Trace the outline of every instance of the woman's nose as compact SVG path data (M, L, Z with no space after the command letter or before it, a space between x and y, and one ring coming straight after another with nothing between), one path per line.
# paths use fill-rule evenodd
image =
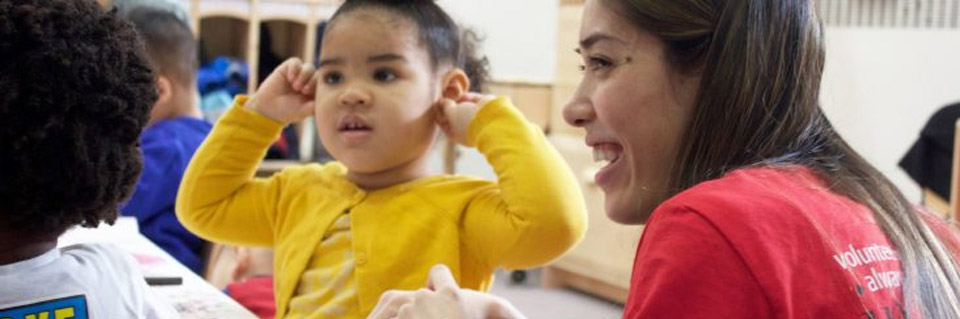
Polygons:
M595 119L596 114L591 103L583 95L578 92L564 108L563 113L564 120L569 124L576 127L582 127Z

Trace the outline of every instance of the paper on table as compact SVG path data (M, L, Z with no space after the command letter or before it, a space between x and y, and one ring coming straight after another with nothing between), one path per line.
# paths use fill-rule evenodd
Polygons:
M82 243L111 243L131 254L138 263L143 274L148 277L182 277L182 284L151 286L152 290L171 303L184 319L206 319L219 318L242 319L258 319L250 312L182 265L172 257L139 233L136 221L133 217L120 217L113 226L103 224L96 228L92 229L78 227L70 230L61 237L58 243L59 247Z
M76 227L66 232L58 241L58 246L63 247L83 243L109 243L117 246L130 254L137 261L140 271L148 281L171 283L171 281L183 281L178 266L172 259L164 257L165 252L153 245L144 245L144 240L138 232L137 220L132 217L119 217L113 225L103 223L96 228L90 228Z

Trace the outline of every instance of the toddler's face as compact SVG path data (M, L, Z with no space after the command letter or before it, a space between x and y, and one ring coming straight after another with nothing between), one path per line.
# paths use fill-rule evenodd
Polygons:
M438 130L432 105L440 98L440 80L431 66L429 54L420 43L418 31L413 23L383 11L362 9L339 18L326 32L321 48L320 80L318 84L315 114L319 135L326 149L353 172L368 174L401 169L426 158Z

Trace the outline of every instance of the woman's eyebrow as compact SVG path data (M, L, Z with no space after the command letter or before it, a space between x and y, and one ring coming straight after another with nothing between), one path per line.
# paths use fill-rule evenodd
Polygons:
M606 41L610 41L615 42L622 44L626 44L626 42L614 36L602 33L594 33L581 40L580 41L579 46L581 50L585 50L591 47L600 42Z

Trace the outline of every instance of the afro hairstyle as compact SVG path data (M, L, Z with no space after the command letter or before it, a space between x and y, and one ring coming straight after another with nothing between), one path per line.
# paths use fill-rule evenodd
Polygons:
M155 77L133 26L117 17L116 12L103 10L94 0L18 0L0 2L0 105L0 204L0 227L21 233L58 235L73 225L96 227L101 221L114 222L119 204L130 196L142 166L138 137L147 121L149 112L156 99Z

